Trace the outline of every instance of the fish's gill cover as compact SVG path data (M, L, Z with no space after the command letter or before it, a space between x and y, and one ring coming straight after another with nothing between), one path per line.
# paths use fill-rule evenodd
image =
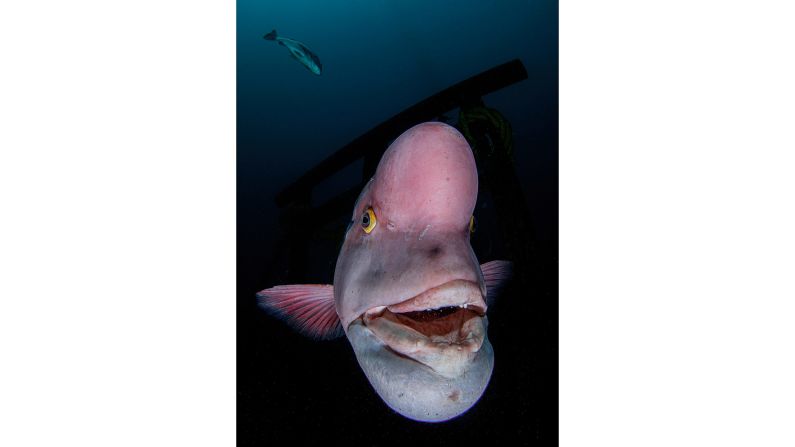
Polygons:
M332 339L343 335L343 329L335 309L333 286L322 284L310 284L306 285L282 285L260 291L257 295L259 305L273 315L284 320L292 327L302 334L315 339Z

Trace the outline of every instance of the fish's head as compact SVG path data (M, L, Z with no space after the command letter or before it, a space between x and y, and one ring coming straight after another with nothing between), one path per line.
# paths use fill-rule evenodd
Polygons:
M309 68L312 73L316 75L320 75L322 71L322 66L323 65L318 62L309 65Z
M381 160L374 176L360 195L336 265L334 288L336 310L359 363L377 393L392 409L411 419L429 422L443 421L464 413L480 398L490 378L493 366L493 351L486 334L486 292L482 272L469 242L470 222L477 195L477 170L471 150L463 136L450 125L435 122L418 125L408 130L392 143Z

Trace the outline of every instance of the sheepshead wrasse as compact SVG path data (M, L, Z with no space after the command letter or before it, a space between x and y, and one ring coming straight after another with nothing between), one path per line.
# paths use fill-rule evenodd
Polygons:
M336 265L333 284L282 285L263 290L257 294L261 306L285 320L303 334L323 340L346 334L362 370L377 393L389 407L408 418L426 422L443 422L464 413L476 403L486 388L493 370L494 354L487 336L487 309L511 273L511 262L496 260L480 265L469 243L478 188L477 167L471 150L465 139L454 127L433 121L412 127L395 140L385 152L372 178L359 195Z

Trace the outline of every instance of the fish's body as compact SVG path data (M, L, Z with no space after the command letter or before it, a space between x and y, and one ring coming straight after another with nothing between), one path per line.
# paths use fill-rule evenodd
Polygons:
M317 56L302 43L298 41L284 37L278 36L276 30L273 30L264 36L264 39L274 41L288 49L291 56L313 73L320 76L322 69L322 64Z
M392 143L383 156L373 178L364 188L354 206L353 217L337 260L333 285L279 286L259 292L260 302L266 308L283 316L303 333L327 339L344 332L350 342L362 369L379 396L393 409L405 417L426 422L444 421L461 414L477 402L488 384L493 366L493 351L486 334L487 324L486 312L496 290L510 275L511 264L506 261L494 261L480 265L469 243L471 218L477 195L477 170L471 150L463 136L451 126L436 122L417 125L406 131Z

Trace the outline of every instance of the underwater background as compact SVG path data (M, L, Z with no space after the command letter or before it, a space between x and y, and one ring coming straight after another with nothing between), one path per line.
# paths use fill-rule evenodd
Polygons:
M276 442L356 442L360 445L425 444L460 440L548 445L557 444L558 414L557 332L558 162L558 8L557 1L301 1L279 2L237 0L237 398L238 444L261 445ZM459 417L444 423L430 424L411 421L395 413L379 398L360 369L347 339L313 342L257 308L255 292L274 285L289 283L330 283L348 215L339 222L304 234L310 260L301 271L290 270L288 237L301 237L289 228L312 226L299 214L291 214L276 205L275 195L311 168L370 129L416 103L456 83L517 58L527 70L528 78L483 97L484 104L499 111L509 121L513 136L513 164L521 190L516 192L517 209L526 209L530 222L525 232L532 249L532 280L514 281L489 310L489 338L495 350L495 365L489 386L477 405ZM478 229L471 241L480 262L506 258L505 242L494 228L509 223L497 221L486 196L477 204ZM316 76L289 55L287 49L262 37L274 29L282 36L300 41L319 57L324 70ZM316 205L361 182L361 161L324 182L312 201ZM440 117L455 125L458 111L452 110Z

